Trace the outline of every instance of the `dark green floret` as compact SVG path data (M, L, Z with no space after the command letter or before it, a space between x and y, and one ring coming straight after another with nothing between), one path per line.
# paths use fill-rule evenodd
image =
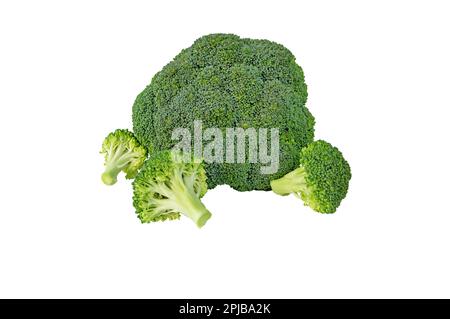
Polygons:
M209 187L213 189L216 185L225 184L242 191L258 189L263 190L270 190L270 181L282 176L295 168L299 159L299 150L313 141L314 131L314 118L305 106L307 98L307 90L303 72L292 53L282 45L266 40L243 39L231 34L212 34L200 38L190 47L181 51L173 60L154 76L150 84L137 96L133 108L133 129L138 139L151 153L172 148L178 142L171 139L174 128L186 128L193 132L193 121L202 120L203 128L214 127L220 128L225 135L225 128L278 128L280 133L280 164L278 172L269 175L261 174L259 164L248 163L234 164L205 164Z
M322 213L334 213L346 195L351 177L351 172L349 164L338 149L325 141L320 140L312 143L300 151L300 159L298 168L290 172L280 179L274 180L271 183L272 190L279 195L287 195L293 193L304 201L304 203L316 211Z
M117 177L120 172L125 172L127 180L135 177L147 157L147 152L146 148L142 146L131 132L125 129L117 129L117 130L109 134L105 139L102 145L101 154L103 154L105 158L105 170L102 176L102 181L107 185L114 185L117 181Z
M181 214L193 220L198 227L202 227L212 215L200 200L207 190L206 174L201 160L185 156L179 152L171 151L163 151L154 154L146 161L143 167L133 182L133 189L134 191L133 202L137 214L142 223L179 219Z

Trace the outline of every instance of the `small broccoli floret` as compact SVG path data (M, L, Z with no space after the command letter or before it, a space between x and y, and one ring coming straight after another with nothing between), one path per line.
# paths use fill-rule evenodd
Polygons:
M314 210L321 213L334 213L342 200L346 196L351 175L350 166L338 149L325 141L320 140L312 143L300 151L300 163L299 167L279 179L271 181L272 190L279 195L286 195L293 193L304 201L305 205L309 206Z
M131 132L125 129L117 129L117 130L109 134L105 139L103 143L101 152L99 152L105 156L105 170L102 176L102 181L107 185L112 185L116 183L118 174L122 171L126 174L126 179L131 179L135 177L142 166L147 156L147 152L146 148L142 146Z
M193 220L198 227L202 227L212 215L206 208L200 199L205 194L207 190L206 174L201 160L198 160L178 152L166 150L152 155L145 163L142 169L133 182L133 187L134 191L133 202L137 214L142 223L178 219L181 213Z

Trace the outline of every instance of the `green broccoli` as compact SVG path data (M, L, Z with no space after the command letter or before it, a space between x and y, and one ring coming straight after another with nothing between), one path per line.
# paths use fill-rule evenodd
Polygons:
M216 185L227 184L240 191L253 190L270 190L270 181L284 175L295 168L299 159L299 150L314 140L314 118L306 107L307 91L303 72L290 51L281 45L267 40L244 39L232 34L212 34L200 38L190 47L181 51L175 58L153 77L151 83L137 97L133 107L133 128L137 138L150 152L170 149L178 142L171 139L173 129L180 127L189 129L192 133L194 120L201 120L204 128L216 127L225 132L225 128L278 128L280 145L279 170L273 174L261 174L259 163L205 163L209 187L213 189Z
M346 196L351 175L350 167L340 151L335 147L324 141L320 140L312 143L300 151L300 165L294 170L279 179L271 181L272 190L279 195L286 195L293 193L304 201L305 205L309 206L314 210L321 213L334 213L342 200Z
M207 177L201 160L195 159L179 152L171 151L161 151L151 156L145 163L142 169L133 182L133 189L134 191L133 202L136 212L142 223L177 219L180 217L180 213L192 219L198 227L202 227L212 215L206 208L200 199L206 192L208 187L206 181Z
M116 183L118 174L122 171L126 174L126 179L131 179L135 177L147 157L147 152L146 148L142 146L131 132L125 129L117 129L117 130L109 134L105 139L103 143L101 152L99 152L105 156L105 170L102 176L102 181L107 185L112 185Z

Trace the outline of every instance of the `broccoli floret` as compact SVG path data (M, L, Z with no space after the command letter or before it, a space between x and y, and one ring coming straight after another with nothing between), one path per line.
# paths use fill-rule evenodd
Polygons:
M147 152L146 148L142 146L131 132L125 129L117 129L117 130L109 134L105 139L102 146L101 154L103 154L105 158L105 170L102 176L102 181L107 185L112 185L116 183L118 174L122 171L126 174L126 179L131 179L135 177L147 157Z
M266 40L243 39L231 34L212 34L200 38L190 47L181 51L175 58L153 77L152 81L137 98L133 106L133 128L138 139L150 152L170 149L178 142L171 139L173 130L180 127L189 129L193 134L193 122L201 119L204 129L211 127L220 128L225 135L225 128L278 128L280 136L280 163L278 172L271 174L261 174L260 165L253 163L205 163L209 187L213 189L216 185L227 184L240 191L259 189L270 190L270 181L282 176L295 168L299 159L299 150L314 140L314 118L305 106L307 98L307 90L302 69L297 63L292 53L282 45Z
M304 201L304 203L316 211L322 213L334 213L342 200L346 196L351 175L350 166L338 149L325 141L320 140L312 143L300 151L300 166L279 179L271 181L272 190L279 195L286 195L293 193Z
M137 214L142 223L179 219L180 213L192 219L198 227L202 227L212 215L206 208L200 199L206 192L208 187L206 181L207 177L201 160L197 160L191 156L189 157L179 152L171 151L162 151L151 156L145 163L142 169L133 182L133 187L134 191L133 202Z

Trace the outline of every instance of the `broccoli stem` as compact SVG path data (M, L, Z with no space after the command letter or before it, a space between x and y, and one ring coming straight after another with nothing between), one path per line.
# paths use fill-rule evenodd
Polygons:
M200 229L208 221L211 216L211 214L203 204L191 185L187 185L181 174L177 172L173 181L172 185L172 189L174 198L173 199L178 207L180 212L187 217L193 220Z
M106 167L104 172L101 177L103 182L107 185L112 185L116 183L117 181L117 177L121 170L121 167L119 167L115 165L111 165Z
M284 196L293 193L298 193L302 192L307 191L307 186L305 178L306 173L303 167L300 167L290 172L284 176L276 180L270 182L272 190L277 194Z
M180 194L185 196L179 196L178 201L179 206L180 205L181 209L181 213L193 220L200 229L208 221L211 216L211 214L197 196L188 192Z
M102 181L107 185L112 185L116 183L118 174L128 165L135 155L135 153L129 151L123 148L122 145L119 145L118 150L114 154L109 160L106 165L104 173L102 175Z

